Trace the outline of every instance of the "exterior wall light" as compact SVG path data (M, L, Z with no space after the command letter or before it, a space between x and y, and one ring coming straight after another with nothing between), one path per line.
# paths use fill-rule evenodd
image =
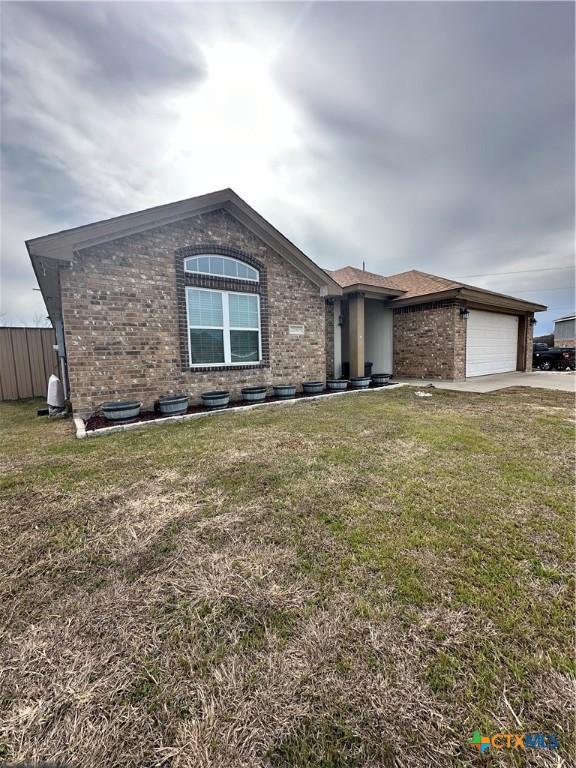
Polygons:
M536 325L538 321L537 320L535 317L530 317L529 322L531 326L532 326Z
M470 313L469 309L465 307L461 307L460 310L460 316L465 320L469 319L470 315Z
M343 326L344 324L344 315L342 314L340 314L338 318L338 324L339 326Z

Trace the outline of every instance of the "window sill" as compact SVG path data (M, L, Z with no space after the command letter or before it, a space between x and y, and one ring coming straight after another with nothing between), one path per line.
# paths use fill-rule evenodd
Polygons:
M187 367L186 370L191 373L202 372L209 372L232 371L269 368L269 364L261 361L262 362L247 364L224 364L192 366Z

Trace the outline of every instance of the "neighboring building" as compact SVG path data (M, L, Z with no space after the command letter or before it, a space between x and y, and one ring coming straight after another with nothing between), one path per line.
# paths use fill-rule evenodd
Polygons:
M230 189L29 240L27 246L67 366L69 395L75 412L88 416L103 400L137 398L149 407L160 394L183 391L197 399L204 390L224 388L239 396L241 386L323 379L341 375L343 363L348 363L350 375L362 374L366 360L373 362L375 372L393 372L395 376L455 379L501 371L524 370L531 366L533 313L546 307L413 270L388 277L349 267L330 272L321 269Z
M555 320L554 341L555 346L559 347L566 346L572 347L576 346L576 315L569 315Z

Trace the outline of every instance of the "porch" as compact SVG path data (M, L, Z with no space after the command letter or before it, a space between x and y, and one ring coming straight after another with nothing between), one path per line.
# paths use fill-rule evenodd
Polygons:
M391 373L393 368L393 313L388 296L368 295L363 292L345 294L340 298L334 300L333 310L334 334L334 376L347 378L365 375L365 363L372 363L372 373Z

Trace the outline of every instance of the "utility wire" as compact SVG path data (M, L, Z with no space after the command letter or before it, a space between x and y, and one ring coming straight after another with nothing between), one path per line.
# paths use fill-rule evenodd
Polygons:
M573 265L563 267L545 268L518 270L507 272L483 273L479 273L466 275L456 276L458 278L464 278L488 276L501 275L513 275L534 272L562 271L567 270L574 270L576 267Z
M544 288L537 288L521 290L514 289L514 293L538 293L545 292L564 291L573 290L573 286L562 286L564 287Z

